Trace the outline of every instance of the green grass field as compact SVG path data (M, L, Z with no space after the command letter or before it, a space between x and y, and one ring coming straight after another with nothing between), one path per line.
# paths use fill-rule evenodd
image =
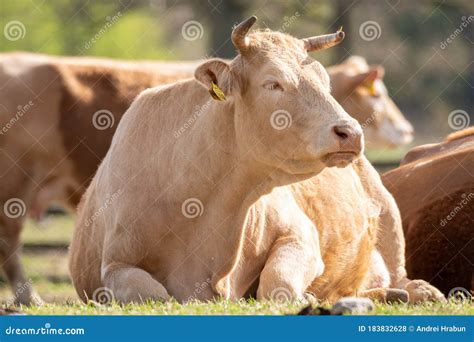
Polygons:
M156 315L280 315L297 313L305 304L296 302L288 303L245 301L234 302L226 301L218 301L206 303L196 302L181 304L174 302L161 303L153 302L137 305L120 305L116 303L109 305L103 305L92 303L85 305L79 301L69 280L67 264L67 245L72 234L73 224L72 218L67 216L56 216L36 225L29 221L23 235L26 246L23 258L27 274L34 287L46 302L45 306L35 306L31 307L21 306L14 307L27 314L42 315L64 314L69 315L108 315L113 314ZM395 304L391 305L378 303L374 314L387 315L474 315L474 305L468 302L458 303L453 301L446 303L429 303L421 305ZM5 302L11 299L11 293L4 279L0 279L0 301ZM62 248L44 248L56 244ZM327 307L327 304L320 304Z

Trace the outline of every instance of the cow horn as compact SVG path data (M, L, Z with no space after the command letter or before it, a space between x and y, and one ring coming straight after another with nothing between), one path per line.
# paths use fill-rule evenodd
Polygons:
M308 52L313 51L323 50L338 44L344 39L345 35L342 30L338 30L336 33L324 35L316 36L308 38L302 39L304 43L305 48Z
M253 25L257 20L257 16L251 16L251 17L245 20L239 24L233 29L231 37L234 45L237 49L241 51L245 51L248 48L249 44L248 38L246 36L248 32Z

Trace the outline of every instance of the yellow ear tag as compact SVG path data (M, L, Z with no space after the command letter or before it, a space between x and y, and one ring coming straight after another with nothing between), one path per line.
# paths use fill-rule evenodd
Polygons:
M342 31L343 30L343 26L341 26L337 31L336 33L338 33Z
M223 101L226 100L225 94L224 93L218 86L218 85L213 82L211 82L211 87L209 90L209 92L212 98L219 101Z
M372 81L366 81L368 82L364 82L363 86L366 88L371 96L375 96L377 92L376 93L375 83Z

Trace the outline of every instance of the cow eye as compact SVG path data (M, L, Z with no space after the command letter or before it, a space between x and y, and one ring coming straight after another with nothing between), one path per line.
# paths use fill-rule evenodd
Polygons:
M263 87L268 90L278 90L282 91L284 90L280 83L279 83L275 81L270 81L263 84Z

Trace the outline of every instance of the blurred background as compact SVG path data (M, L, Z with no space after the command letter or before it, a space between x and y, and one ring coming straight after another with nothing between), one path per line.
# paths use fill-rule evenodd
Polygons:
M14 39L6 39L5 35L1 36L0 52L19 50L59 55L89 55L128 59L174 60L194 60L211 56L232 57L235 51L229 39L232 26L253 13L259 17L258 26L286 32L298 37L328 33L342 26L347 34L344 43L336 49L330 49L315 56L326 66L338 63L351 55L361 55L371 63L381 63L386 69L385 82L392 97L415 127L416 134L414 145L438 140L452 130L448 121L448 114L454 110L462 110L468 113L470 122L473 122L474 84L473 60L474 56L474 2L470 0L443 1L373 0L343 0L321 1L298 0L288 1L240 0L122 0L118 1L64 0L19 0L15 1L1 1L0 24L6 34L8 23L18 22L16 32L10 27Z
M326 66L339 63L351 55L362 55L372 64L382 64L385 68L385 83L392 98L415 128L415 139L411 146L438 141L455 130L448 116L454 111L461 111L464 127L474 123L472 111L474 100L474 0L439 1L376 0L278 1L250 0L199 0L195 1L175 0L89 0L0 0L0 52L21 51L58 55L99 56L133 60L195 60L213 56L229 58L235 54L230 38L232 26L254 13L259 19L257 26L286 32L298 37L302 37L333 32L343 25L347 37L339 47L313 54ZM66 253L73 227L72 217L51 214L39 222L29 220L21 238L25 244L24 263L30 280L44 299L62 301L76 296L68 278ZM410 145L395 151L369 152L370 159L390 159L398 161ZM0 277L0 299L12 296L5 282Z

